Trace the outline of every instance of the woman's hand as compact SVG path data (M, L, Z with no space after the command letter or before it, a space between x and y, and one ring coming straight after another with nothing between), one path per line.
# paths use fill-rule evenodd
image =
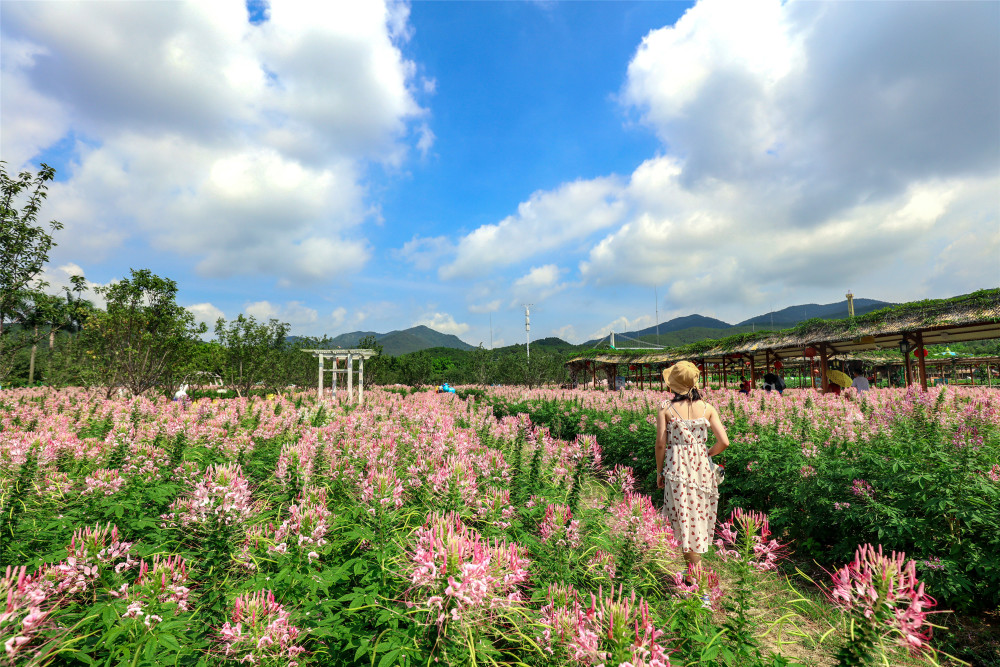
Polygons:
M663 475L662 474L658 474L657 479L657 488L662 489L666 488L665 487L665 479Z

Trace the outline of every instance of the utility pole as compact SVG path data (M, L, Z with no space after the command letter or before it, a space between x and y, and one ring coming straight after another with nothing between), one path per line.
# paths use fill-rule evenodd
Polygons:
M528 363L530 363L530 307L534 304L524 304L525 312L526 343L526 355Z
M854 318L854 313L853 294L851 290L847 291L846 295L848 310L849 317Z

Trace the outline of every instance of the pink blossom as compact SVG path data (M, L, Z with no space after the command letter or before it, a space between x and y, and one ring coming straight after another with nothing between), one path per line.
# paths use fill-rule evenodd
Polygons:
M222 653L236 662L254 664L259 661L288 660L304 652L304 648L296 643L304 632L290 622L290 612L277 602L269 589L237 597L234 601L230 619L218 630ZM295 663L285 662L290 665Z
M759 571L774 570L785 549L776 539L772 539L767 516L761 512L747 511L737 507L727 521L719 523L716 529L716 538L717 554L724 560L744 561Z
M540 527L540 534L543 542L558 549L579 547L581 539L579 532L579 520L572 520L572 513L566 505L551 504L546 507L546 513Z
M831 601L850 612L858 619L863 619L879 629L896 635L897 642L913 650L924 648L932 635L932 627L927 621L928 609L936 605L936 601L924 592L924 584L917 579L915 560L907 561L904 553L893 552L886 557L880 544L877 549L869 544L858 546L853 561L832 573L833 587L829 594Z
M723 595L719 579L716 573L710 567L700 564L688 564L686 571L674 573L675 597L686 598L693 596L699 597L706 595L709 605L714 605Z

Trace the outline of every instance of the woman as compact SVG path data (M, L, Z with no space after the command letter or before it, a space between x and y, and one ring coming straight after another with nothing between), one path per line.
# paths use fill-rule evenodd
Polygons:
M696 387L700 372L694 364L684 361L664 370L663 374L666 385L674 394L673 400L662 401L657 417L657 435L655 451L658 475L657 486L665 489L663 513L670 523L677 541L688 564L697 564L712 542L715 526L719 495L718 488L708 457L718 455L729 447L729 439L717 411L702 400ZM710 427L716 438L716 443L711 449L705 450Z

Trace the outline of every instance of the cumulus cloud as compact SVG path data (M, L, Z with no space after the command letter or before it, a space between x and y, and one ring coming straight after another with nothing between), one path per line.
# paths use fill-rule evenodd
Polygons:
M298 301L291 301L284 304L274 304L265 300L247 304L244 308L245 314L264 322L273 319L290 324L293 329L313 329L312 325L316 324L319 320L319 313L314 309L309 307Z
M226 318L223 311L207 301L206 303L193 304L185 307L194 316L196 321L207 325L209 332L213 330L215 324L219 318Z
M955 5L899 3L734 3L703 0L673 26L650 32L635 53L620 97L659 135L667 151L639 165L619 195L630 215L592 246L578 268L588 285L664 285L673 304L706 309L718 304L761 304L770 296L849 282L882 294L893 290L915 299L931 290L955 293L997 282L987 263L952 268L960 239L979 236L989 248L998 226L997 174L1000 162L1000 42L995 31L982 27L1000 21L1000 7L985 4Z
M414 65L403 57L396 43L408 38L408 7L402 3L274 3L265 22L250 24L243 1L128 3L17 3L4 7L2 151L6 159L20 164L63 138L79 138L68 180L51 186L51 199L78 256L99 261L132 236L147 239L155 248L194 259L201 275L216 277L252 274L272 275L286 284L322 281L359 271L371 255L361 227L370 214L365 181L368 163L399 164L411 143L429 149L433 135L411 93Z
M460 336L469 330L469 324L456 322L453 316L447 313L433 312L435 313L427 313L416 321L413 326L423 325L442 333Z
M516 215L509 216L498 223L481 226L458 241L453 260L439 271L440 276L447 279L486 276L492 269L517 263L570 242L588 238L596 232L618 223L625 213L624 204L616 197L620 190L617 177L607 177L590 180L580 180L565 184L552 192L536 192L527 201L520 204Z

